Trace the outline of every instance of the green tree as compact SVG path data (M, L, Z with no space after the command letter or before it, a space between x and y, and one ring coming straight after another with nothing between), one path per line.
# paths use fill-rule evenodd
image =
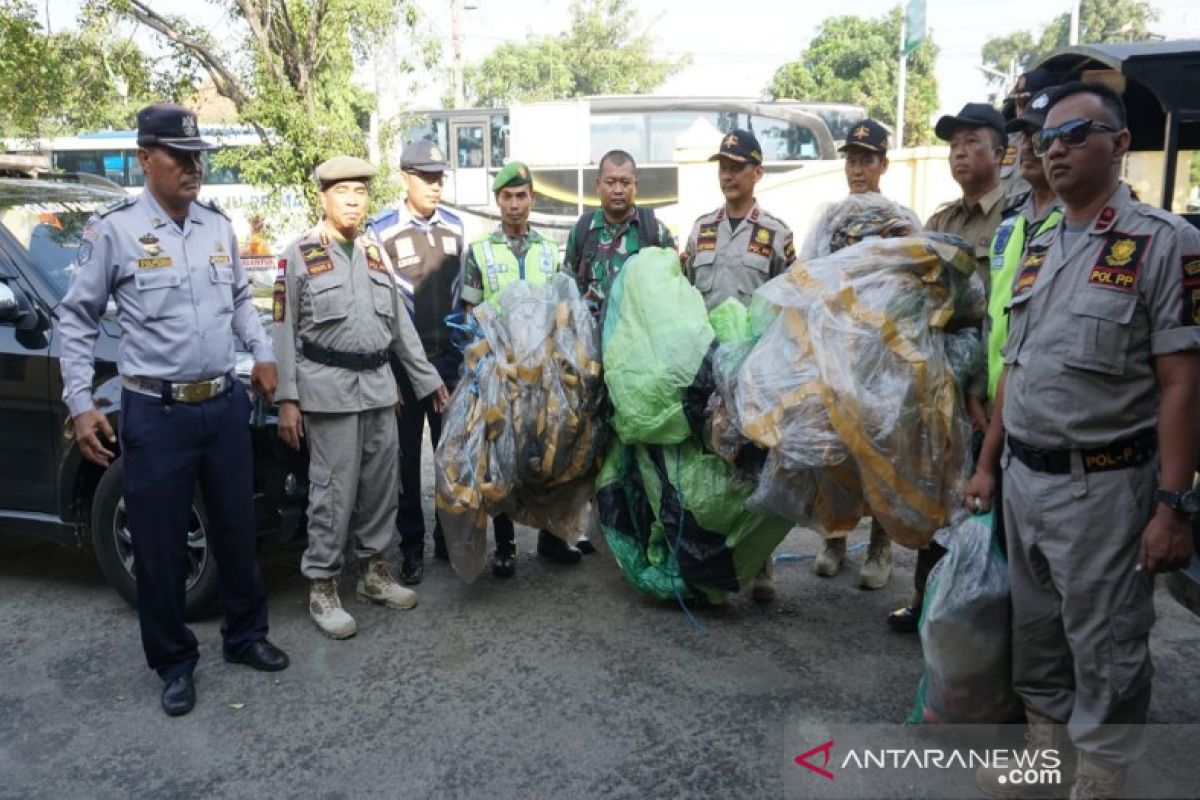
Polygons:
M469 104L477 106L504 106L511 102L557 99L598 94L651 92L687 64L687 59L658 59L653 54L653 43L647 32L636 33L637 13L632 0L574 0L571 11L572 21L568 33L559 37L531 36L523 43L503 43L481 62L464 70L464 83Z
M398 29L410 33L418 29L419 17L414 0L213 0L227 11L229 27L211 32L190 24L184 16L159 13L148 0L92 0L98 6L136 20L158 33L180 61L207 72L219 94L234 102L240 121L258 130L263 147L231 149L222 153L222 163L237 166L248 183L272 189L275 205L283 202L282 191L300 187L313 216L318 208L312 172L316 165L335 154L365 155L374 97L351 81L356 64L366 63L382 40L381 32ZM417 59L430 59L434 53L426 46L408 48L413 60L391 64L395 81L414 71ZM379 180L374 199L377 204L389 200L389 181Z
M81 16L79 31L51 34L45 31L30 0L0 0L0 73L8 78L0 83L0 135L25 138L33 138L106 127L128 127L137 108L153 96L171 92L172 87L162 85L151 71L148 60L138 47L118 34L116 20L110 15L86 12Z
M1126 42L1143 41L1150 36L1148 25L1157 19L1157 13L1146 0L1082 0L1080 7L1079 38L1080 43ZM985 66L1008 76L1013 66L1017 75L1029 70L1055 51L1069 45L1070 13L1066 12L1056 17L1037 34L1025 30L991 38L982 47L982 60ZM989 82L999 89L1006 80L996 75L989 75Z
M855 103L864 106L871 117L883 121L894 120L898 87L898 56L902 11L897 7L884 16L868 19L856 16L839 16L826 19L815 37L797 60L779 66L767 91L774 99ZM904 145L911 146L928 142L932 135L928 120L937 108L938 98L934 66L938 48L929 35L908 57L904 117Z

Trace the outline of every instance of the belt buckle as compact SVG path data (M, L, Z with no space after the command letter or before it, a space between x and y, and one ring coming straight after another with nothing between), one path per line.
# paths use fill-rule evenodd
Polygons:
M209 399L213 396L213 390L215 385L215 381L207 381L203 382L191 383L183 385L183 402L190 403L197 403L205 401Z

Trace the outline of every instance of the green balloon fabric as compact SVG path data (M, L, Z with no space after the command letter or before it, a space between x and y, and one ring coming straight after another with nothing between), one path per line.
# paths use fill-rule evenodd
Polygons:
M683 442L691 433L683 405L685 393L693 383L715 337L701 295L683 276L675 250L649 247L632 256L621 268L610 292L603 329L604 376L614 410L612 427L623 442L668 445Z

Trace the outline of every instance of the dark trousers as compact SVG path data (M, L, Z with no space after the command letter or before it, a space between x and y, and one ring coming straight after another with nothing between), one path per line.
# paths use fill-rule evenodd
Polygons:
M237 654L268 635L267 597L256 557L256 536L253 505L253 467L249 425L251 405L245 388L237 381L225 394L199 404L175 403L127 391L122 392L120 435L123 464L123 495L134 550L140 629L148 665L165 680L191 673L198 659L197 639L184 623L185 585L188 569L188 526L194 492L198 481L208 517L206 536L209 554L216 559L223 615L221 630L226 653Z
M428 420L432 446L436 451L442 428L442 416L433 410L432 397L418 399L405 371L397 368L395 374L404 404L400 417L397 422L400 454L400 493L396 521L400 537L399 549L405 561L424 557L425 521L421 490L421 465L424 425ZM434 538L435 544L444 538L440 524L435 515Z
M507 548L511 552L515 545L515 531L514 524L511 519L507 514L492 517L493 532L497 551L501 551Z

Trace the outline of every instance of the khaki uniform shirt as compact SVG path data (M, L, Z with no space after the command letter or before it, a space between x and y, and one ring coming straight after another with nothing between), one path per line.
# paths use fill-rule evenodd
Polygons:
M1005 206L1005 188L1003 184L999 184L970 206L960 198L943 205L926 222L926 230L953 234L959 236L972 246L979 266L979 274L990 297L989 273L991 241L1002 219Z
M1200 348L1200 233L1176 216L1133 200L1123 184L1091 223L1067 248L1063 240L1065 221L1027 242L1009 304L1009 333L1003 356L1007 370L1003 415L1006 430L1021 442L1047 449L1093 449L1155 428L1160 401L1153 357Z
M734 231L723 207L697 220L688 239L683 258L685 276L701 293L710 311L731 296L748 306L754 292L767 281L780 274L796 260L792 231L782 221L761 209L756 202L751 210Z
M302 356L300 339L329 350L348 353L368 353L391 349L403 362L418 398L428 396L443 383L425 357L424 350L377 242L364 234L355 239L351 258L321 224L293 243L284 254L286 260L276 281L274 300L274 338L278 359L277 401L298 401L303 412L350 413L390 406L397 401L397 385L387 362L375 370L357 371L317 363Z

